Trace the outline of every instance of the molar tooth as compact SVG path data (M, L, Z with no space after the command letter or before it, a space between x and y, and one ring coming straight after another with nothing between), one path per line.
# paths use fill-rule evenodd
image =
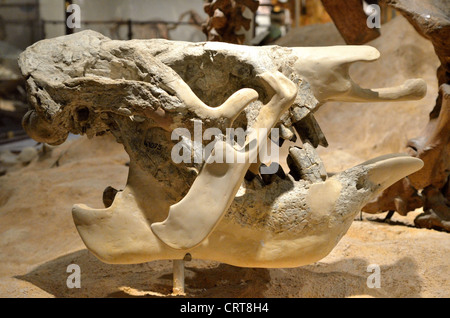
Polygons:
M326 180L327 176L325 168L322 161L317 154L312 146L308 143L304 143L302 148L296 147L292 147L289 149L288 164L292 172L291 174L297 179L303 179L312 182L321 182Z
M328 147L328 143L321 129L313 115L310 113L300 121L293 124L303 143L309 141L314 148L316 148L320 145L324 147Z
M291 112L292 118L294 122L297 122L301 120L308 115L309 112L310 114L310 110L307 107L295 106L293 108L292 106Z

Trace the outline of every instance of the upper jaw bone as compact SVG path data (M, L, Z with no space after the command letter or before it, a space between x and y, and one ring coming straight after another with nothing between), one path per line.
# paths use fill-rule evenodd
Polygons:
M318 48L294 48L294 52L303 57L297 61L294 66L296 73L300 74L306 78L312 87L315 96L319 102L332 101L357 102L405 101L422 99L427 94L427 83L422 79L411 79L398 86L383 88L366 89L361 87L352 80L349 74L350 65L356 62L371 62L376 60L381 56L378 50L369 46L337 46L330 50L330 47Z

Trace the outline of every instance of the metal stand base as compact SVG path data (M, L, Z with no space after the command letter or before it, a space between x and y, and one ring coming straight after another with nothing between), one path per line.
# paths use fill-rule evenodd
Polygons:
M173 295L185 295L185 277L184 264L184 260L173 260Z

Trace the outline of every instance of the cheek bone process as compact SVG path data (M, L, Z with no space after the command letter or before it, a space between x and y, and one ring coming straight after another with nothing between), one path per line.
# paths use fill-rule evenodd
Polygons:
M174 260L174 293L184 293L183 259L187 257L213 260L241 267L295 267L313 263L328 255L347 231L361 208L392 184L422 168L422 160L403 154L392 154L373 159L335 175L328 177L315 149L320 145L327 147L327 142L314 118L314 112L326 101L366 102L421 99L426 94L426 83L420 79L409 80L400 86L380 89L363 89L349 77L349 66L355 62L370 62L379 58L379 52L370 46L345 46L305 48L286 48L275 46L254 47L216 42L194 43L160 40L115 41L93 31L83 31L71 35L41 41L31 46L20 56L19 63L26 82L31 107L22 122L27 132L36 141L57 145L65 141L69 133L86 134L89 138L109 132L122 144L131 158L127 186L110 198L104 209L94 209L82 204L74 205L72 212L76 227L87 248L103 262L121 264L140 263L165 259ZM280 164L274 175L260 175L260 169L266 162L222 163L210 159L217 153L230 153L236 156L241 145L229 143L217 138L210 156L200 162L176 163L171 159L172 149L178 141L171 137L176 128L186 128L194 135L194 121L201 121L203 129L218 128L225 135L226 128L242 128L248 132L244 146L254 142L260 147L268 136L259 139L255 133L261 128L279 128L281 141L301 139L302 147L291 147L286 160L290 171L284 172ZM254 155L255 147L248 147L244 154L248 158Z

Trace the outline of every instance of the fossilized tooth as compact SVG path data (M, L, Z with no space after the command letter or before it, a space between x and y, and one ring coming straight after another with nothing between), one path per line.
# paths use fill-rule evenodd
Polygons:
M209 119L212 111L207 105L216 106L222 104L233 94L243 87L254 89L259 95L259 100L245 109L245 121L250 128L263 103L268 101L273 93L259 77L261 73L279 71L300 87L291 109L303 108L301 115L281 116L291 125L317 109L319 105L329 100L339 100L364 102L420 99L426 94L426 84L422 79L410 80L398 87L379 89L363 89L351 80L348 72L351 64L360 61L373 61L379 57L379 52L374 48L367 46L345 46L309 48L285 48L276 46L254 47L215 42L199 43L177 42L157 39L153 40L113 41L93 31L83 31L69 37L62 37L39 42L29 48L19 59L23 75L27 79L31 105L35 105L23 119L23 126L32 137L47 143L60 143L69 131L76 134L83 133L93 136L100 131L110 129L98 115L103 112L132 116L158 118L152 114L159 106L175 118L164 118L172 130L188 117L186 112L194 112L196 116L204 120ZM222 128L214 119L211 123ZM36 111L40 116L33 116Z
M176 128L185 127L195 135L194 119L200 120L206 128L216 127L222 132L228 127L269 128L280 123L282 117L291 122L289 106L307 108L306 115L314 111L320 103L330 99L369 101L393 98L419 98L424 92L422 82L406 89L369 90L361 92L348 76L348 66L352 61L377 59L377 51L369 47L306 48L254 47L237 46L221 43L192 43L155 40L141 41L113 41L95 32L85 31L68 36L37 42L20 56L20 65L26 80L32 108L24 121L25 128L31 133L43 126L45 133L39 135L42 141L57 142L67 133L85 133L91 137L109 130L130 154L130 169L126 188L115 195L112 205L105 209L92 209L84 205L73 206L73 217L80 235L88 248L103 261L111 263L137 263L160 259L182 259L187 252L195 258L213 259L239 266L270 267L298 266L318 260L328 253L345 233L359 209L374 195L397 180L421 168L422 160L405 156L390 156L367 162L325 180L311 179L296 180L288 173L284 179L275 178L269 185L263 185L256 179L245 181L245 168L236 164L215 167L206 162L174 164L170 154L176 142L170 137ZM193 240L189 236L189 229L197 232L203 223L183 218L183 211L176 213L176 222L170 222L170 210L184 200L189 202L186 215L194 215L197 220L209 218L208 209L193 210L205 202L220 202L206 230ZM177 224L158 238L150 226L167 222ZM300 170L310 167L301 160L294 161ZM208 179L214 187L203 193L191 191L208 187ZM230 184L220 183L220 172L224 175ZM187 231L178 232L184 223L190 223ZM55 129L54 135L48 135L49 127ZM293 155L301 157L302 152L293 151ZM314 74L312 64L318 69Z

